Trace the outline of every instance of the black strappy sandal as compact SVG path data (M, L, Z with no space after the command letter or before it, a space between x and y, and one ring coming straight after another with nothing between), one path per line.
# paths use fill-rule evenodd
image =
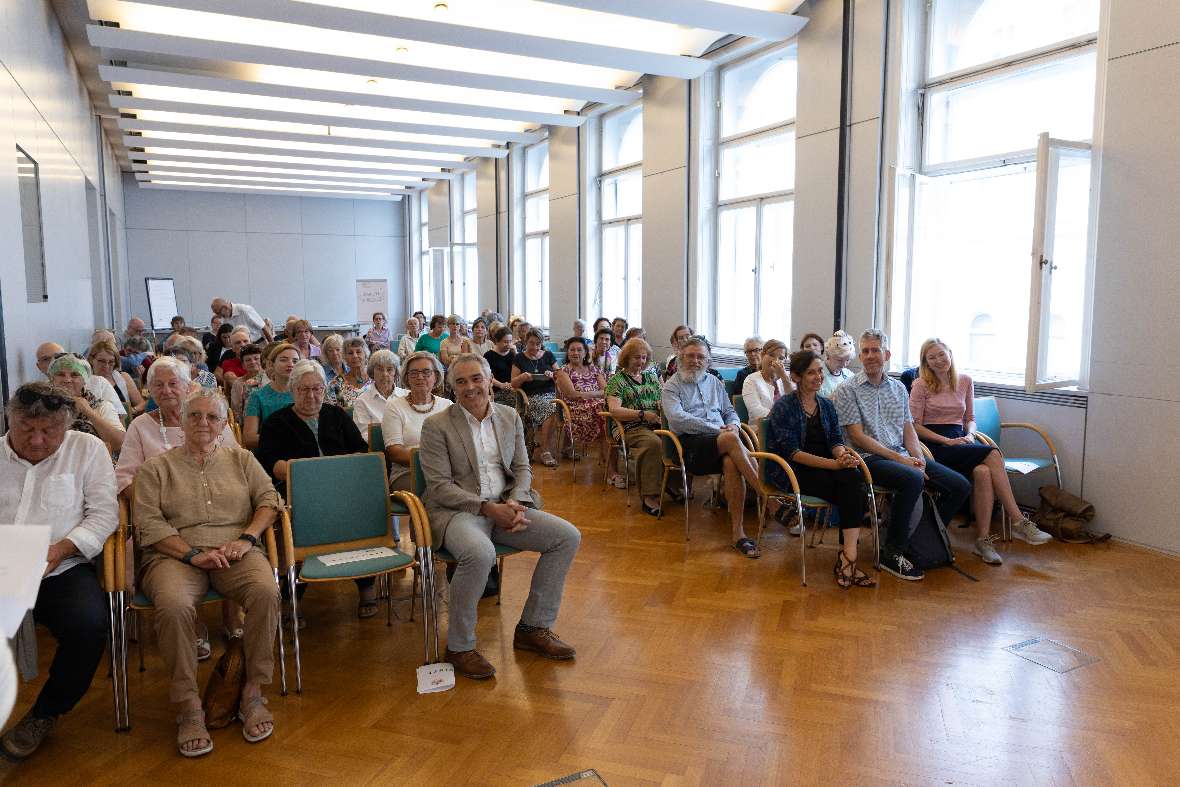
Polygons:
M733 544L734 548L745 557L750 558L758 558L762 556L756 544L752 539L746 537L740 539Z
M857 568L856 563L848 559L842 550L837 553L837 559L834 569L834 575L837 585L844 590L852 586L871 588L876 586L876 581Z

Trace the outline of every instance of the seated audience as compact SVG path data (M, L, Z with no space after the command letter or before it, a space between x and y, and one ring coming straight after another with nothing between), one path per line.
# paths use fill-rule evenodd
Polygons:
M420 336L420 325L416 317L411 317L406 320L405 328L406 332L399 341L397 349L397 353L403 362L410 355L415 351L416 343Z
M319 360L323 367L326 380L330 382L337 377L345 373L346 369L343 358L343 337L338 334L331 334L323 339L321 354Z
M288 476L288 465L291 460L368 452L367 436L363 437L350 417L339 407L325 401L326 383L322 366L315 361L304 359L296 364L290 376L290 386L294 399L292 404L277 411L262 423L257 454L260 464L273 478L276 491L285 495ZM359 592L358 617L364 619L373 617L378 611L374 576L355 580Z
M320 358L323 349L313 341L314 337L310 323L306 320L298 319L291 326L288 341L299 350L301 359L307 359Z
M283 408L293 403L289 377L295 366L300 360L299 352L294 346L287 343L281 343L272 349L269 358L271 369L270 382L254 390L248 397L242 429L244 446L249 449L258 449L262 425L269 417Z
M800 344L800 350L805 350L810 351L822 358L824 354L824 339L817 333L810 332L803 335Z
M527 335L532 328L531 324L527 321L522 319L518 321L514 330L516 342L515 347L518 353L523 353L525 350L525 346Z
M478 318L471 323L471 337L468 342L471 354L482 355L492 349L493 343L490 339L490 333L488 323L482 318Z
M878 329L866 329L860 336L859 358L864 370L836 388L835 402L846 444L858 450L868 465L875 484L893 491L886 541L881 548L881 564L883 569L903 580L921 580L925 575L905 555L910 535L911 519L927 480L942 493L937 497L939 513L948 524L970 493L970 484L962 475L936 462L927 462L921 451L904 387L885 373L890 356L888 336Z
M119 358L118 351L113 342L101 341L91 345L86 357L92 368L92 378L101 378L110 383L127 412L136 413L142 412L145 402L137 382L119 368Z
M346 410L350 410L355 400L369 384L369 378L367 372L368 348L364 338L353 337L344 341L343 348L345 373L336 375L329 381L326 396L328 402Z
M828 398L832 398L837 387L843 382L854 377L855 373L847 366L855 354L855 344L851 336L843 331L838 331L826 341L823 358L824 364L822 368L824 379L819 395Z
M371 319L372 323L369 331L365 334L364 338L368 345L371 352L381 349L389 349L392 338L390 330L387 324L385 315L381 312L375 312Z
M456 405L426 420L422 430L420 457L426 483L425 502L435 543L447 549L458 561L449 585L449 625L445 658L460 675L475 679L491 678L496 670L476 649L477 605L496 559L495 543L541 553L533 573L529 595L512 639L514 649L535 652L546 658L561 660L574 658L576 650L560 640L552 630L558 614L566 576L581 541L579 530L567 521L537 509L522 423L514 411L490 402L490 370L485 360L472 354L455 359L447 378L456 395Z
M723 474L725 494L729 509L734 548L746 557L757 559L761 554L755 542L746 536L743 526L746 484L758 485L757 470L739 435L739 419L720 379L708 373L710 355L707 343L699 337L691 337L681 342L677 373L663 383L661 405L670 430L679 437L684 453L686 472L694 476Z
M446 321L443 315L437 314L431 317L429 324L429 331L420 335L415 343L414 352L426 351L440 356L442 342L449 337L445 331Z
M279 592L270 564L260 544L276 519L282 502L252 453L222 439L227 420L225 400L216 392L201 389L184 397L181 416L183 444L145 461L135 477L134 520L141 552L140 585L152 601L157 642L170 677L169 698L178 710L177 748L185 758L209 754L214 745L206 725L197 678L197 655L191 644L196 636L197 606L210 587L238 604L246 611L243 634L245 673L239 713L244 740L255 743L272 735L274 723L260 689L272 680L274 642L278 623Z
M213 390L218 387L218 382L215 376L205 366L205 353L200 343L195 338L184 336L177 340L169 350L168 355L189 363L192 380L202 388Z
M272 340L272 333L269 325L251 305L234 303L222 298L215 298L211 303L211 309L212 313L221 317L223 322L227 322L237 327L246 327L250 333L250 341L254 343L264 339L268 342Z
M566 340L564 347L567 357L566 364L556 372L555 381L559 395L567 402L572 420L571 428L573 440L585 444L598 443L601 457L603 451L602 436L604 427L598 414L603 408L606 384L606 375L589 363L589 344L583 339L572 337ZM574 446L570 446L570 451L575 450Z
M803 494L818 497L833 504L837 509L842 530L842 543L834 569L835 581L842 588L875 586L876 582L857 567L859 528L866 510L866 491L855 455L847 449L839 432L839 420L834 404L817 395L823 380L822 359L811 350L802 350L791 355L789 363L791 376L798 388L777 400L771 410L767 424L767 450L788 460ZM791 490L789 479L778 465L772 462L767 465L769 478L780 490Z
M465 338L462 333L465 323L460 315L452 314L447 319L446 325L447 331L446 337L440 343L440 349L439 356L444 366L448 366L459 355L471 352L469 340Z
M231 325L227 323L218 328L217 343L213 353L206 353L207 365L215 372L219 368L222 358L233 355L232 340L233 333L236 329ZM169 337L162 349L162 354L167 354L178 339L183 338L183 334L176 334Z
M663 475L663 451L660 439L653 431L661 427L661 384L657 373L650 368L651 348L644 339L629 339L619 351L619 370L608 381L605 394L608 411L613 418L622 422L629 456L635 456L640 496L644 512L654 516L659 515L659 500ZM612 485L625 488L625 480L615 471L610 478Z
M86 384L92 373L90 366L85 360L73 354L62 354L51 363L48 370L49 380L57 387L74 397L74 419L69 429L78 431L93 435L105 442L113 455L119 452L125 437L125 430L119 415L109 402L99 399L86 389Z
M761 370L761 357L763 350L763 340L757 336L753 336L746 339L743 345L743 353L747 362L746 366L741 368L736 374L732 390L739 393L743 391L745 381L747 377Z
M129 321L126 328L120 340L120 345L125 344L129 339L142 337L146 339L146 324L141 318L132 316Z
M580 318L573 321L572 326L571 337L576 338L586 338L586 323Z
M210 327L209 331L202 334L200 340L206 352L207 357L213 355L216 347L221 346L218 337L218 333L223 321L219 315L213 314L210 320Z
M765 343L760 354L760 371L745 378L741 393L748 413L749 423L753 424L757 421L767 416L777 400L794 388L784 363L786 359L786 344L774 338Z
M611 320L605 317L599 317L594 322L592 329L592 333L595 337L600 330L607 330L612 332L612 336L613 338L613 333Z
M596 331L590 359L590 364L607 377L613 375L617 369L619 348L613 344L613 334L609 328L603 328Z
M616 348L621 347L626 332L629 326L627 320L622 317L616 317L611 321L612 338L612 342Z
M412 316L417 320L420 332L426 329L428 322L423 311L415 311Z
M154 359L151 343L144 337L133 337L122 346L120 362L121 370L128 373L135 379L142 379L146 369Z
M623 344L633 338L638 338L646 340L646 332L641 326L634 326L625 331Z
M115 412L121 415L125 413L126 409L120 400L112 384L103 377L93 373L88 380L86 388L97 400L109 402ZM48 378L48 372L50 364L65 353L61 345L53 342L47 342L37 346L35 353L37 369Z
M361 434L367 440L369 426L376 424L380 427L390 397L405 396L409 391L398 387L399 373L399 357L387 348L374 352L367 360L367 374L372 381L353 402L352 418Z
M414 482L411 473L411 450L419 446L422 425L427 418L450 407L453 402L438 395L441 390L443 379L441 364L433 354L423 351L412 354L405 364L405 378L409 390L388 400L381 422L386 457L390 465L390 488L403 491L414 491Z
M691 327L686 325L679 325L673 331L670 337L670 343L673 352L669 357L666 362L662 377L665 381L669 379L676 373L678 364L678 355L684 344L689 338L693 336L693 331Z
M1003 562L990 537L993 507L997 499L1011 520L1014 537L1033 545L1042 544L1052 539L1023 514L1014 497L1000 451L976 440L973 406L974 394L973 382L967 374L957 372L950 348L937 338L925 340L920 351L919 377L914 380L909 397L910 409L918 436L929 448L936 461L971 480L973 505L977 534L973 551L987 564L999 565Z
M500 326L491 333L493 344L492 349L484 353L484 357L488 362L493 374L493 398L496 403L511 407L517 407L518 398L512 379L515 373L514 361L516 353L513 343L513 333L506 327Z
M514 356L513 365L517 370L512 379L513 386L524 391L528 397L527 411L524 417L532 428L539 431L537 445L540 452L538 459L546 467L556 467L558 463L553 452L558 429L556 406L555 367L556 361L554 355L543 347L543 336L538 329L530 328L526 336L525 349Z
M108 636L108 606L93 563L118 525L113 468L103 442L92 435L70 430L75 398L43 381L21 385L6 405L8 429L0 459L0 523L47 525L51 529L47 563L33 609L33 619L47 628L57 644L47 678L30 710L0 737L0 748L6 756L17 761L31 756L53 730L60 717L72 710L85 694L102 659ZM71 734L87 735L82 729Z
M239 328L233 331L230 337L229 353L223 353L215 374L227 390L232 390L232 385L238 378L246 376L246 373L241 354L246 347L258 347L249 342L249 334L245 329Z
M245 415L245 405L249 395L258 388L266 384L268 379L263 371L262 364L263 349L255 344L248 344L239 351L240 361L243 368L243 375L234 380L230 389L229 403L238 424L243 424Z

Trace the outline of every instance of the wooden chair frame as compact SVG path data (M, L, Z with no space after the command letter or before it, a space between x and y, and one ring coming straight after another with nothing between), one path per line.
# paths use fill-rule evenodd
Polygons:
M682 480L682 493L684 498L685 512L685 540L690 541L690 524L689 513L690 493L692 485L690 476L687 472L685 465L684 453L681 441L667 426L665 421L665 428L653 430L658 436L669 441L675 451L678 461L674 462L668 456L667 449L663 452L662 457L664 465L664 470L661 486L658 519L663 517L663 501L669 475L673 472L679 472ZM756 449L753 439L747 429L739 429L738 433L749 452L753 453Z

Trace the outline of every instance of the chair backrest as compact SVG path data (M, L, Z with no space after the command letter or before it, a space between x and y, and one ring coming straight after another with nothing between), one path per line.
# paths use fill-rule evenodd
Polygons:
M741 394L732 394L732 402L739 419L743 423L749 423L749 413L744 401L744 396Z
M411 449L411 470L413 481L415 495L422 499L426 489L426 484L424 474L422 468L418 449Z
M977 430L992 440L996 445L1000 445L1001 429L1001 420L996 397L978 397L973 400L974 413Z
M555 360L556 366L562 366L566 363L567 357L567 353L562 351L554 351L553 353Z
M720 376L723 381L732 381L736 380L737 373L740 371L740 367L722 367L717 370Z
M294 545L299 548L384 537L390 532L390 510L385 457L372 453L291 460L289 464L288 490Z
M382 431L382 427L380 423L369 424L367 437L369 449L372 452L384 453L384 444Z
M769 435L768 418L758 420L756 426L759 442L760 450L769 453L773 453L769 447ZM764 484L769 484L770 480L767 470L769 462L763 461L759 461L760 478Z

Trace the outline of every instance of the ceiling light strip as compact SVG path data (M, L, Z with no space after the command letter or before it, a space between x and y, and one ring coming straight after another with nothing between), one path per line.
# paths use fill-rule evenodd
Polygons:
M131 60L139 52L178 58L192 58L284 67L451 86L503 93L571 99L608 104L629 104L640 97L633 91L601 88L471 72L458 71L272 47L144 32L121 28L87 25L88 42L106 52L125 55Z
M198 162L162 162L157 160L149 162L133 162L131 166L132 172L189 172L208 175L246 175L264 177L289 177L307 179L356 182L371 185L412 186L422 185L426 179L420 178L393 178L386 176L336 172L310 172L300 168L274 169L256 168L248 165L226 164L218 166L206 166Z
M385 201L401 201L403 194L378 195L332 190L303 189L279 187L249 187L236 185L221 187L189 181L170 181L168 182L152 182L139 184L138 188L153 189L195 191L215 193L228 193L247 194L270 193L285 196L302 196L306 197L362 199Z
M519 132L482 128L375 120L345 115L313 114L161 100L111 94L107 99L111 106L124 112L153 111L215 116L240 119L336 126L383 131L441 135L531 144L541 139L543 135L533 132Z
M575 40L517 33L335 6L285 0L136 0L142 4L230 15L280 23L295 24L356 34L371 35L477 50L687 79L699 77L709 69L709 62L698 58L597 44ZM641 5L631 0L630 5Z
M213 166L219 164L228 164L263 169L296 169L313 171L417 177L429 180L456 179L461 176L455 173L435 170L423 171L393 168L372 167L351 167L340 165L319 163L317 159L303 159L287 162L273 162L241 159L231 154L219 154L214 152L209 155L198 156L184 153L169 153L157 151L151 154L139 153L130 153L133 167L147 165L154 163L190 163L196 160Z
M282 186L286 185L316 188L334 187L361 192L378 193L399 193L416 190L404 185L360 183L349 181L306 179L295 176L263 176L220 174L205 174L186 171L154 171L148 172L135 172L135 179L141 182L147 182L163 180L188 180L215 183L237 183Z
M214 151L226 153L252 153L287 156L298 155L305 158L319 158L336 160L393 164L409 164L442 167L454 169L473 169L475 165L469 162L446 160L423 159L395 156L337 152L328 150L322 151L292 150L288 148L244 145L186 140L178 140L133 136L122 136L122 143L129 148L147 148L201 150ZM144 158L144 156L130 152L131 158Z
M795 36L808 22L807 18L794 16L789 12L776 12L709 0L648 0L644 3L633 0L540 0L546 3L697 28L770 40L784 40ZM803 4L803 0L794 0L789 11L793 11Z
M218 74L196 73L121 66L99 65L99 75L105 82L132 85L139 84L251 95L283 99L315 101L340 104L494 119L512 120L540 125L575 127L583 124L586 118L576 114L552 113L506 108L497 106L426 100L350 91L303 87L229 78Z
M149 132L153 131L293 142L308 142L318 144L335 144L369 148L375 150L400 150L452 154L469 157L486 157L501 158L507 155L507 149L481 146L459 146L414 142L338 136L327 134L313 134L167 122L163 121L150 121L128 118L120 118L117 123L119 128L125 131Z

